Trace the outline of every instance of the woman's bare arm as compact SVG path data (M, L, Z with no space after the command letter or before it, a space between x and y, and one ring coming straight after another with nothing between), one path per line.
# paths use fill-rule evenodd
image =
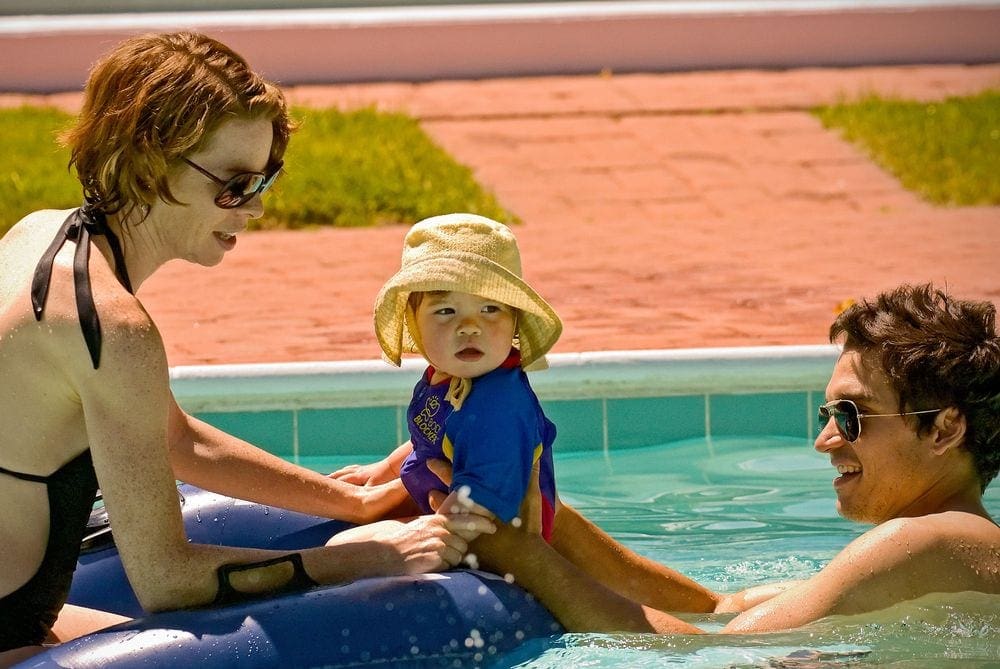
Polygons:
M398 477L384 484L359 486L297 466L184 413L170 397L169 437L171 465L177 478L200 487L231 496L311 514L359 523L369 522L385 517L410 498Z
M280 552L191 544L186 539L167 447L170 416L175 407L170 393L165 354L157 331L130 296L102 303L102 320L106 325L101 367L93 371L86 359L71 370L83 409L94 462L125 570L142 605L151 611L208 604L218 592L218 568L224 565L253 563L284 555ZM368 575L410 573L441 569L458 563L468 544L450 528L459 519L462 531L468 533L470 520L438 515L422 517L409 524L379 523L354 532L328 546L301 551L306 574L319 583L333 583ZM292 574L289 562L244 572L233 579L237 590L255 593L277 590L287 583ZM232 484L231 492L239 492L237 464L249 459L236 457L227 460L226 474L220 478ZM243 475L252 478L269 468L270 458L252 459ZM491 531L492 523L484 518L471 520L479 531ZM301 500L309 493L299 492Z

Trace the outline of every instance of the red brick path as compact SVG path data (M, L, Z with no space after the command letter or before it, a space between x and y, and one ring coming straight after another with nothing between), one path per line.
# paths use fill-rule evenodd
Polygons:
M376 105L417 115L427 131L525 221L517 230L527 278L561 313L567 327L555 351L822 343L837 302L903 282L936 281L960 295L1000 303L1000 207L942 208L923 203L808 113L809 107L874 92L928 101L1000 86L999 65L857 68L572 77L293 88L288 92L296 104ZM221 265L210 270L173 262L147 282L138 293L163 330L171 365L377 358L379 352L371 331L371 304L382 281L396 269L404 228L248 233ZM72 107L73 96L56 100Z

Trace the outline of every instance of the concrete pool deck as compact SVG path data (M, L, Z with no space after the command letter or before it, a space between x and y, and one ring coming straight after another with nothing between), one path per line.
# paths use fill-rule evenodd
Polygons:
M873 93L930 101L1000 87L1000 64L691 72L685 73L572 76L289 87L293 103L406 111L524 221L517 229L527 278L564 317L565 331L554 352L822 343L838 303L900 283L933 281L964 297L1000 302L1000 207L936 207L922 201L808 113L812 106ZM371 328L371 304L382 282L396 269L405 227L246 233L220 267L206 269L172 262L141 287L139 294L162 330L171 365L373 359L379 354ZM47 101L73 109L78 94L35 97L0 95L0 104Z

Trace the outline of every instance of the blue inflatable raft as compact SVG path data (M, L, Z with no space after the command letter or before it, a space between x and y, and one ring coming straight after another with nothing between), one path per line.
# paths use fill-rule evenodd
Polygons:
M94 532L85 543L70 595L70 602L137 617L133 620L55 647L23 663L23 667L117 667L172 668L185 666L258 668L353 667L370 663L385 666L426 667L487 666L527 640L562 633L562 628L540 604L522 590L492 574L461 570L429 575L365 579L341 586L320 586L305 591L218 607L144 615L130 587L106 525L95 511ZM187 533L192 542L291 550L319 545L348 524L252 504L182 485L180 490Z

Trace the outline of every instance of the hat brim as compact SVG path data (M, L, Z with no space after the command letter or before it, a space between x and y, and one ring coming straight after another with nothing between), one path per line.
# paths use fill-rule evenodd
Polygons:
M519 310L518 325L518 336L523 368L541 360L558 339L562 330L562 322L549 304L522 279L498 264L480 255L449 250L447 253L431 254L407 264L384 285L376 300L374 314L376 336L387 361L400 366L406 333L405 312L410 294L414 292L449 291L469 293L509 305Z

